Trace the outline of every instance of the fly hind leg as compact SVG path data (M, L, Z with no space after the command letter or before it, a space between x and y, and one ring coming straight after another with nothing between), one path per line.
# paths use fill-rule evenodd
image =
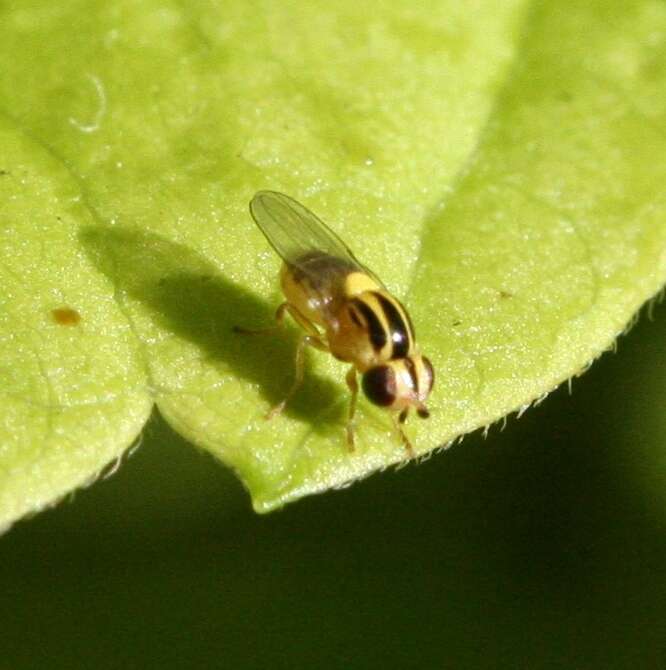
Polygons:
M304 355L306 346L311 346L324 351L328 351L327 345L323 342L319 336L309 335L303 335L299 341L296 352L295 363L295 377L291 387L284 399L270 410L266 416L268 421L281 413L300 386L303 380L304 366L305 359Z
M275 325L263 328L255 329L250 329L239 326L233 326L233 331L240 334L247 335L268 335L273 334L279 331L284 322L285 315L289 313L297 324L301 326L310 336L320 339L320 333L316 326L308 319L301 314L299 310L288 302L286 301L279 305L275 313Z
M233 326L233 332L245 335L269 335L278 332L283 323L285 315L290 306L288 302L283 302L277 309L275 313L275 325L257 329L250 329L239 326Z
M266 419L270 420L282 412L303 381L304 365L304 354L306 346L311 346L324 351L329 351L327 344L323 341L320 333L316 326L295 307L285 300L277 309L275 314L276 326L259 329L250 329L234 326L234 332L249 335L261 335L277 333L285 319L286 312L290 314L296 323L306 331L307 335L302 335L297 347L295 361L295 377L291 387L284 399L267 413Z

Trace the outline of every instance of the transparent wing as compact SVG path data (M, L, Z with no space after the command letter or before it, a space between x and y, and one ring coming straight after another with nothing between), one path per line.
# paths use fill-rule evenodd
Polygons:
M272 191L259 191L250 201L250 211L253 218L279 256L288 264L308 273L310 264L313 254L324 254L344 262L349 266L369 275L382 285L379 279L356 259L352 252L338 236L314 214L295 200L281 193Z

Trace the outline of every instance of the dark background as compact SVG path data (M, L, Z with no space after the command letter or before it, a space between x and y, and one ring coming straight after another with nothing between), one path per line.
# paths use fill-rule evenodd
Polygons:
M375 476L344 491L312 497L263 518L252 513L247 496L231 474L205 454L191 449L156 416L147 428L141 448L113 475L33 519L21 522L0 539L0 669L47 668L405 668L665 668L666 659L666 304L620 340L618 354L606 354L584 377L574 380L572 397L564 386L501 432L495 427L485 441L478 433L426 463Z

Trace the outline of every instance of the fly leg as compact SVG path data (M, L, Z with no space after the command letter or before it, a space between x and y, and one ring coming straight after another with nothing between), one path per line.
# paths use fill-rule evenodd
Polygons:
M284 399L267 413L266 419L270 420L282 412L303 381L304 365L305 359L304 354L306 346L311 346L324 351L330 351L316 326L295 307L285 300L277 309L275 314L276 326L259 329L247 329L235 326L233 331L241 334L254 335L274 334L279 330L284 320L286 313L290 314L296 323L302 327L308 334L302 335L297 346L295 361L295 377L291 387Z
M256 329L249 329L239 326L234 326L233 331L240 334L249 335L269 335L278 332L283 324L286 313L289 313L296 322L307 332L313 337L320 338L320 333L314 324L304 316L292 305L285 301L279 305L275 313L275 325L268 327Z
M291 387L284 399L267 413L266 419L269 420L280 414L299 387L303 381L304 365L305 360L304 355L306 346L311 346L327 352L328 350L326 343L322 341L320 337L312 335L303 335L299 341L296 352L295 363L295 377Z
M289 303L283 303L285 311L287 311L296 322L312 337L319 341L319 344L312 344L317 348L322 349L322 345L324 351L328 351L328 348L321 339L321 334L314 323L306 317L295 307Z
M354 439L354 430L353 421L356 409L357 399L359 390L355 368L351 367L347 373L346 380L347 385L351 393L351 397L349 407L348 419L346 427L347 441L347 445L350 452L353 452L355 448Z
M398 418L393 412L391 415L396 431L397 431L410 459L415 457L415 453L413 445L404 431L402 425L406 418L406 412L402 412Z
M233 332L246 335L264 335L276 333L280 328L284 320L285 313L289 310L290 304L284 301L277 309L275 313L275 318L276 324L273 326L257 329L249 329L239 326L233 326Z

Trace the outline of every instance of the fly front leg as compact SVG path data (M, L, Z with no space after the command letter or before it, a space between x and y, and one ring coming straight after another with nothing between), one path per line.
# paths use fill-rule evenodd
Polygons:
M416 454L413 445L404 431L402 424L406 418L406 415L403 411L398 418L393 412L391 415L394 425L407 452L408 458L414 458Z
M329 347L322 341L320 337L311 335L303 335L299 341L296 352L295 363L295 377L291 387L284 399L270 410L265 418L269 420L280 414L284 409L289 401L300 386L303 380L304 367L305 357L304 355L306 346L311 346L327 352Z
M346 382L351 394L347 424L346 428L347 438L347 445L350 452L353 452L355 448L354 439L354 430L353 421L356 409L357 400L359 389L357 380L356 369L352 366L347 373L346 378Z

